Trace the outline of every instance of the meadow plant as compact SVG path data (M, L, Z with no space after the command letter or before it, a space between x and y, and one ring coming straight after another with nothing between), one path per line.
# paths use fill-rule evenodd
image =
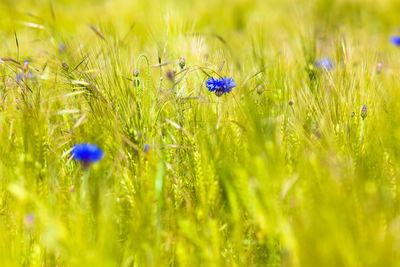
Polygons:
M396 1L322 0L187 1L173 0L136 1L54 0L2 0L0 4L0 205L0 266L400 266L400 112L399 55L400 38L394 35L399 22L400 6Z

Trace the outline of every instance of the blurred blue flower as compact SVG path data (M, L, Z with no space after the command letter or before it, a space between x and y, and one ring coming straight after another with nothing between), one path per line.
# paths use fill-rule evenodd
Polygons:
M22 73L18 73L16 79L17 82L19 82L23 80L23 74Z
M206 82L206 84L207 88L211 91L215 91L216 89L221 87L222 84L220 80L213 78L215 77L210 77Z
M367 114L367 105L363 105L361 112L361 114L360 114L363 120L366 118Z
M214 77L210 77L206 82L206 85L210 92L216 91L215 92L215 93L217 96L221 96L221 95L226 93L230 93L232 90L236 85L234 80L232 79L234 78L228 78L224 77L224 78L215 79Z
M398 36L391 36L390 41L392 44L396 46L400 46L400 37Z
M29 228L32 228L34 226L35 222L35 215L32 213L27 213L25 217L25 226Z
M315 63L315 65L317 68L321 68L324 69L328 71L333 69L334 67L334 65L330 59L326 57L322 58L320 61L316 61Z
M29 60L25 60L24 62L23 69L24 72L27 71L29 64Z
M97 146L94 144L83 143L81 144L75 144L71 152L72 157L77 161L79 161L85 163L91 163L96 162L102 159L104 154L102 150Z
M62 66L65 70L69 70L69 67L67 63L66 62L62 62Z
M64 44L62 41L59 45L59 51L61 52L65 50L66 48L65 42Z
M28 71L27 76L28 79L32 79L34 76L32 72L30 71Z
M150 149L150 145L148 144L147 143L144 147L144 152L147 153L148 153Z

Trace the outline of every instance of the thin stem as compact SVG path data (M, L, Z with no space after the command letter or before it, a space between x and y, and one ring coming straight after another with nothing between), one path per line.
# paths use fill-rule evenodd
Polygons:
M364 120L363 118L362 122L360 136L360 147L361 147L363 139L364 127Z
M89 181L89 170L88 168L84 168L82 178L82 182L80 190L80 198L81 206L86 209L88 203Z

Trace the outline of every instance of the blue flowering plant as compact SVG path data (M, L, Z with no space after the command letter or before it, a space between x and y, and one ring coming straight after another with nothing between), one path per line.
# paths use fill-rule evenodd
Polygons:
M315 62L315 67L321 69L323 69L329 71L333 69L334 67L334 65L330 59L326 57L325 57L320 60Z
M72 147L71 155L74 160L81 162L84 166L88 166L94 163L99 161L103 158L104 154L104 153L97 145L93 144L85 143L81 143L83 144L75 144L73 148Z
M400 46L400 36L391 36L390 41L392 44L396 46Z
M235 81L231 78L222 77L218 79L214 78L215 77L211 77L206 81L206 85L210 92L215 92L215 95L219 97L223 95L223 94L230 93L235 86L236 86Z
M23 67L23 71L26 72L28 70L29 64L29 60L25 60L24 63Z
M361 112L361 114L360 114L362 119L364 120L367 116L367 105L363 105Z

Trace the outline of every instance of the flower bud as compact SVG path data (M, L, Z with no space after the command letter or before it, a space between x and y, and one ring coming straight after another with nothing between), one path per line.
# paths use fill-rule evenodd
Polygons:
M264 91L264 87L262 85L258 85L260 86L257 86L257 92L260 96Z
M65 43L61 42L59 45L59 51L62 52L66 49L66 47Z
M171 70L167 70L166 72L166 76L169 80L173 81L175 76L175 73Z
M62 62L62 65L63 69L68 70L69 68L70 67L66 64L68 63Z
M367 106L365 105L363 105L363 107L361 111L361 115L360 113L362 119L364 120L367 116Z
M23 67L23 71L26 72L28 69L29 65L29 61L27 60L25 60L24 63Z
M380 74L382 70L383 65L382 64L381 62L378 62L376 68L377 73Z
M33 228L33 227L35 223L35 217L33 213L30 213L26 214L24 223L26 227L30 229Z
M22 73L18 73L16 79L17 82L19 82L23 80L23 74Z
M34 75L31 71L28 71L27 75L25 76L29 79L33 79Z
M179 65L182 70L186 65L186 62L184 57L180 57L179 60Z

